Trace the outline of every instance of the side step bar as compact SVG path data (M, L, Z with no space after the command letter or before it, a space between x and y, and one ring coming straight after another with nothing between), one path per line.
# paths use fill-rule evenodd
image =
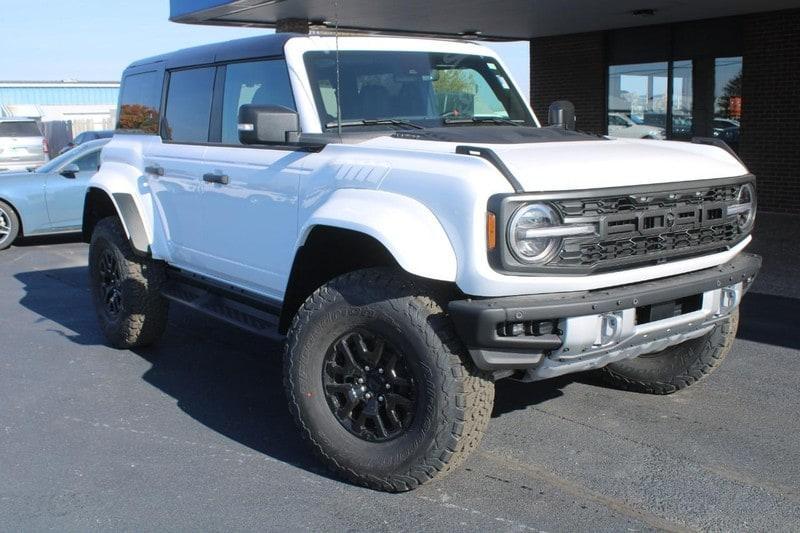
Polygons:
M278 329L279 317L277 313L272 311L269 304L260 305L247 302L251 297L244 298L237 294L231 294L218 287L202 283L197 276L189 275L179 271L170 271L167 283L162 289L162 294L165 298L188 307L212 317L236 326L249 332L275 340L283 340L284 336L280 334Z

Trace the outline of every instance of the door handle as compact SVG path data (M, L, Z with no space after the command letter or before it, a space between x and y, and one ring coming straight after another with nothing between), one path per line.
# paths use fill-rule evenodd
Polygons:
M203 181L210 183L216 183L225 185L229 184L229 179L228 175L220 173L215 173L207 173L203 175Z
M145 173L155 176L164 176L165 174L164 168L158 165L151 165L145 167Z

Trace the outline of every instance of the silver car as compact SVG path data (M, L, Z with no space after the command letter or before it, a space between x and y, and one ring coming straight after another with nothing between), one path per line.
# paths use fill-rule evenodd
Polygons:
M47 143L42 134L36 121L28 118L1 118L0 123L0 171L8 171L25 170L30 167L37 167L47 162L48 158L48 153Z
M61 233L77 232L81 230L84 203L87 184L90 178L98 169L100 161L100 152L109 139L102 139L85 143L32 171L0 173L0 250L8 248L20 234L27 236Z

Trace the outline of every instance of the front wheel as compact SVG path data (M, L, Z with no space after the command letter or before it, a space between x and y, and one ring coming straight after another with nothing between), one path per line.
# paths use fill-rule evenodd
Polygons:
M613 386L621 389L653 394L671 394L687 387L706 377L719 367L731 348L737 332L739 313L738 308L728 318L714 326L710 332L701 337L689 340L656 353L642 355L633 359L612 363L600 370L606 382Z
M297 313L288 336L284 360L284 378L290 408L303 434L319 457L336 473L362 486L394 492L411 490L454 469L478 446L490 418L494 394L493 383L471 365L435 295L436 288L389 269L368 269L340 276L316 291Z
M97 223L92 235L89 253L89 264L90 284L99 325L113 347L124 349L149 345L159 339L166 327L168 314L168 301L161 295L160 290L165 278L164 265L158 261L138 256L134 253L122 226L117 217L108 217Z

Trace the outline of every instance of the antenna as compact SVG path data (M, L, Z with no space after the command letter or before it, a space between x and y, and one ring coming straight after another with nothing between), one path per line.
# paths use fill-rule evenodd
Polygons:
M341 107L340 98L341 94L340 73L339 40L339 0L333 0L334 12L334 25L335 47L336 75L336 95L337 117L337 129L339 137L341 138L342 132Z

